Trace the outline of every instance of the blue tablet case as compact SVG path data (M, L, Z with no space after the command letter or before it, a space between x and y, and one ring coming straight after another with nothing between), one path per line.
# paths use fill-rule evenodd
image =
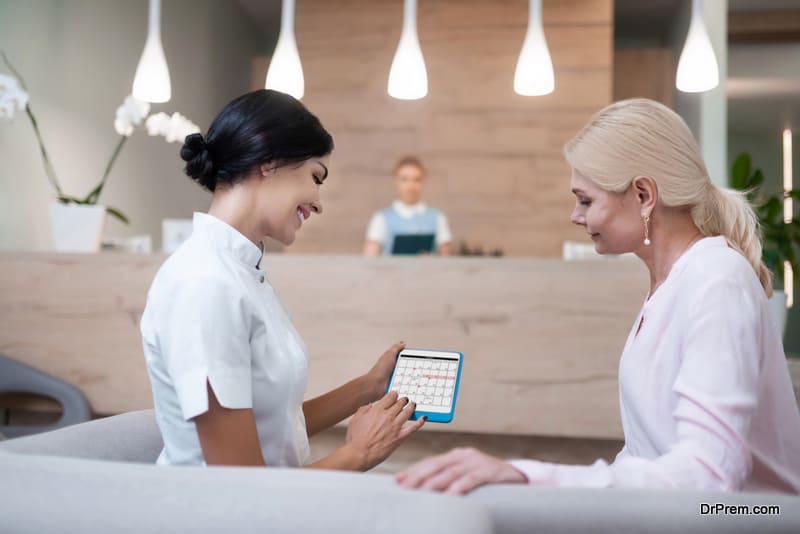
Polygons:
M416 420L421 417L425 416L429 422L449 423L453 420L460 383L460 378L463 365L464 357L463 353L457 351L441 350L436 349L435 352L449 352L459 354L460 357L455 380L451 407L449 412L444 413L423 411L419 410L414 413L409 420ZM390 387L393 381L394 375L397 368L397 359L395 365L389 380L386 393L390 391ZM405 349L410 351L435 350L433 349Z

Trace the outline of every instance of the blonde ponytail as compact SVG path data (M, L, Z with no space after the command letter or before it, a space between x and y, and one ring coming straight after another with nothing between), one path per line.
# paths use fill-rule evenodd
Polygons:
M762 248L757 217L743 193L728 189L721 188L709 180L707 187L708 192L706 201L696 204L692 209L692 217L695 224L704 236L710 236L721 235L725 237L729 245L743 255L751 265L756 273L768 297L772 297L772 275L762 260Z
M613 103L595 114L588 123L564 148L565 157L571 166L582 175L592 180L605 190L618 193L626 191L636 176L648 176L657 182L660 201L668 208L690 208L694 223L704 236L724 235L730 246L743 255L752 266L766 294L772 296L771 274L761 260L762 248L756 216L745 197L739 193L718 187L710 180L697 143L687 125L677 113L660 103L646 99L631 99Z

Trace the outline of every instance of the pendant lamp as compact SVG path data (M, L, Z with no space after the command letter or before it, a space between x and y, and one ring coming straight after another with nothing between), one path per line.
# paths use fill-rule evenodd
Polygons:
M171 85L169 71L161 41L160 28L161 0L149 0L148 34L144 49L137 67L132 90L132 95L139 100L152 103L163 103L169 101L171 97Z
M298 99L302 98L304 94L304 76L295 38L294 26L295 8L295 0L282 0L281 21L281 27L277 44L267 73L265 87L286 93Z
M703 19L702 12L701 0L693 0L691 21L685 44L681 53L677 69L676 85L679 90L690 93L703 92L715 88L719 83L719 72L717 60Z
M542 96L554 91L554 72L551 58L543 30L541 13L542 9L541 0L529 0L529 18L527 31L516 67L514 79L514 89L516 93L525 96Z
M424 98L427 94L428 88L428 82L426 68L417 33L416 23L417 15L417 5L416 0L405 0L404 7L403 27L398 47L395 53L390 72L388 83L388 94L396 99L411 100Z

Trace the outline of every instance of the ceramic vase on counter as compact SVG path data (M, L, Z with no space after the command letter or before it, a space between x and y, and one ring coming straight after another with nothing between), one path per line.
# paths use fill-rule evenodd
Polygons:
M67 204L58 202L54 202L51 206L50 211L51 227L55 250L61 252L90 253L99 252L106 218L106 206L94 205Z

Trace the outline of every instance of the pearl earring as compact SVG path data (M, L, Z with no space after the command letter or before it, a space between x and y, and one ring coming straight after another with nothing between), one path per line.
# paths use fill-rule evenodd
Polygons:
M643 213L644 227L644 244L645 246L649 246L651 244L651 240L649 238L649 216L644 214Z

